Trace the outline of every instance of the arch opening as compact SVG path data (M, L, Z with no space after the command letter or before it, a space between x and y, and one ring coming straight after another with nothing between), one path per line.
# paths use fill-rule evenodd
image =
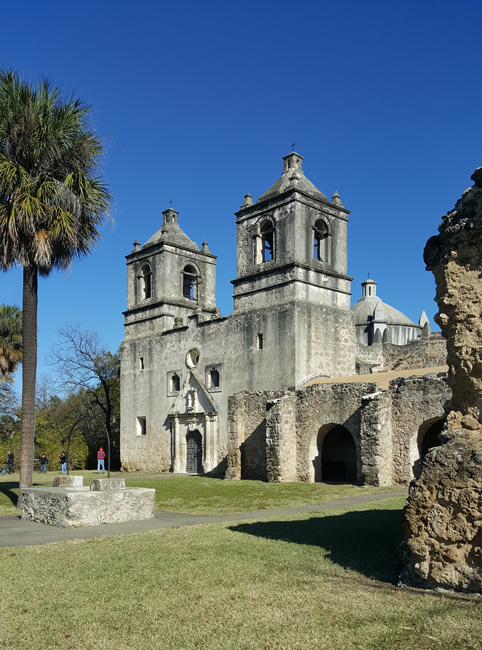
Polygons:
M184 266L182 277L183 282L182 287L183 297L189 300L193 301L197 301L198 297L198 275L195 268L191 265Z
M315 222L314 229L314 259L321 261L328 261L328 237L329 233L328 228L324 221L319 219Z
M152 275L150 267L147 263L146 265L142 266L141 271L140 279L141 287L141 296L143 300L151 298L152 294L152 286L151 279Z
M334 424L329 427L323 427L319 430L316 441L318 453L317 457L313 460L314 470L314 482L332 482L357 483L357 451L355 441L350 431L343 426Z
M274 242L275 230L274 226L271 221L264 221L261 225L260 229L261 245L261 257L263 263L274 259Z
M427 453L433 448L441 445L442 443L438 436L442 432L445 422L445 418L441 417L439 418L433 418L425 422L419 427L417 439L418 454L419 454L418 458L413 464L412 468L414 477L417 478L420 474L423 461Z

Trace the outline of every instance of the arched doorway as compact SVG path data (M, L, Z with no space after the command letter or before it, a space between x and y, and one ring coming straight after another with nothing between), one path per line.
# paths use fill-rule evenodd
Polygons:
M430 449L441 445L441 442L438 437L443 428L445 422L445 418L432 418L421 425L418 431L417 440L418 456L412 466L413 475L416 479L420 474L423 460ZM415 448L412 453L416 454Z
M331 425L327 431L327 427L322 427L318 433L317 440L318 455L314 460L314 478L315 482L326 481L354 483L357 483L357 454L356 445L352 435L343 425Z
M444 419L440 419L429 425L425 432L420 436L419 434L419 442L420 458L422 462L429 449L442 445L438 437L442 430L444 425Z
M198 430L188 432L186 439L186 472L189 473L198 474L202 473L202 436Z

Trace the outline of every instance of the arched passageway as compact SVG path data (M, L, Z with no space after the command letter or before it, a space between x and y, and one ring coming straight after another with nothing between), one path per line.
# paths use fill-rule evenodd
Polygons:
M438 437L443 428L445 420L442 418L437 420L425 428L425 431L420 427L418 447L420 451L420 459L422 462L430 448L434 447L438 447L442 444Z
M445 418L434 418L423 423L419 428L417 439L418 453L418 458L413 465L413 474L416 479L420 475L422 464L425 457L429 450L442 444L438 436L442 430L445 422Z
M338 482L357 483L357 454L356 445L352 435L346 428L341 425L333 425L327 431L325 427L320 428L317 438L317 442L318 454L314 460L314 478L315 482Z

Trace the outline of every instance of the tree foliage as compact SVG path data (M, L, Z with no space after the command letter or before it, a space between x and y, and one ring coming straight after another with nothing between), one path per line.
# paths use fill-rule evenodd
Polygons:
M78 398L85 412L84 421L84 438L110 448L111 456L117 466L119 461L120 451L119 447L120 395L119 383L120 367L119 356L110 352L101 344L98 333L76 324L69 324L58 330L59 341L50 351L50 362L55 366L57 375L62 382L65 389Z
M31 486L33 473L37 336L38 274L46 276L55 268L66 269L73 260L89 254L100 236L99 230L107 215L111 198L108 189L96 174L103 149L101 140L88 125L91 108L72 96L62 97L60 90L44 80L35 88L22 80L15 71L0 71L0 269L5 270L17 265L23 267L23 311L22 442L20 474L20 488Z
M22 360L22 312L17 306L1 304L0 307L0 380L10 375L17 369L18 365Z

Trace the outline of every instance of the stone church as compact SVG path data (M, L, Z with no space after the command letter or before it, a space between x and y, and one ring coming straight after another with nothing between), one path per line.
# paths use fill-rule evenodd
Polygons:
M424 312L418 324L379 299L373 279L363 282L361 299L350 308L351 279L347 274L348 212L336 191L330 200L304 176L301 156L293 152L283 158L284 168L280 179L255 202L249 193L237 214L237 276L233 283L234 310L224 318L216 304L216 258L204 240L201 249L182 231L176 210L164 210L162 227L142 246L137 241L127 259L127 309L125 315L125 338L121 347L121 457L123 470L221 474L229 478L251 478L276 481L346 480L377 485L408 482L417 471L426 434L435 445L449 395L444 377L445 345L440 335L431 332ZM406 407L411 424L397 425L395 420Z

